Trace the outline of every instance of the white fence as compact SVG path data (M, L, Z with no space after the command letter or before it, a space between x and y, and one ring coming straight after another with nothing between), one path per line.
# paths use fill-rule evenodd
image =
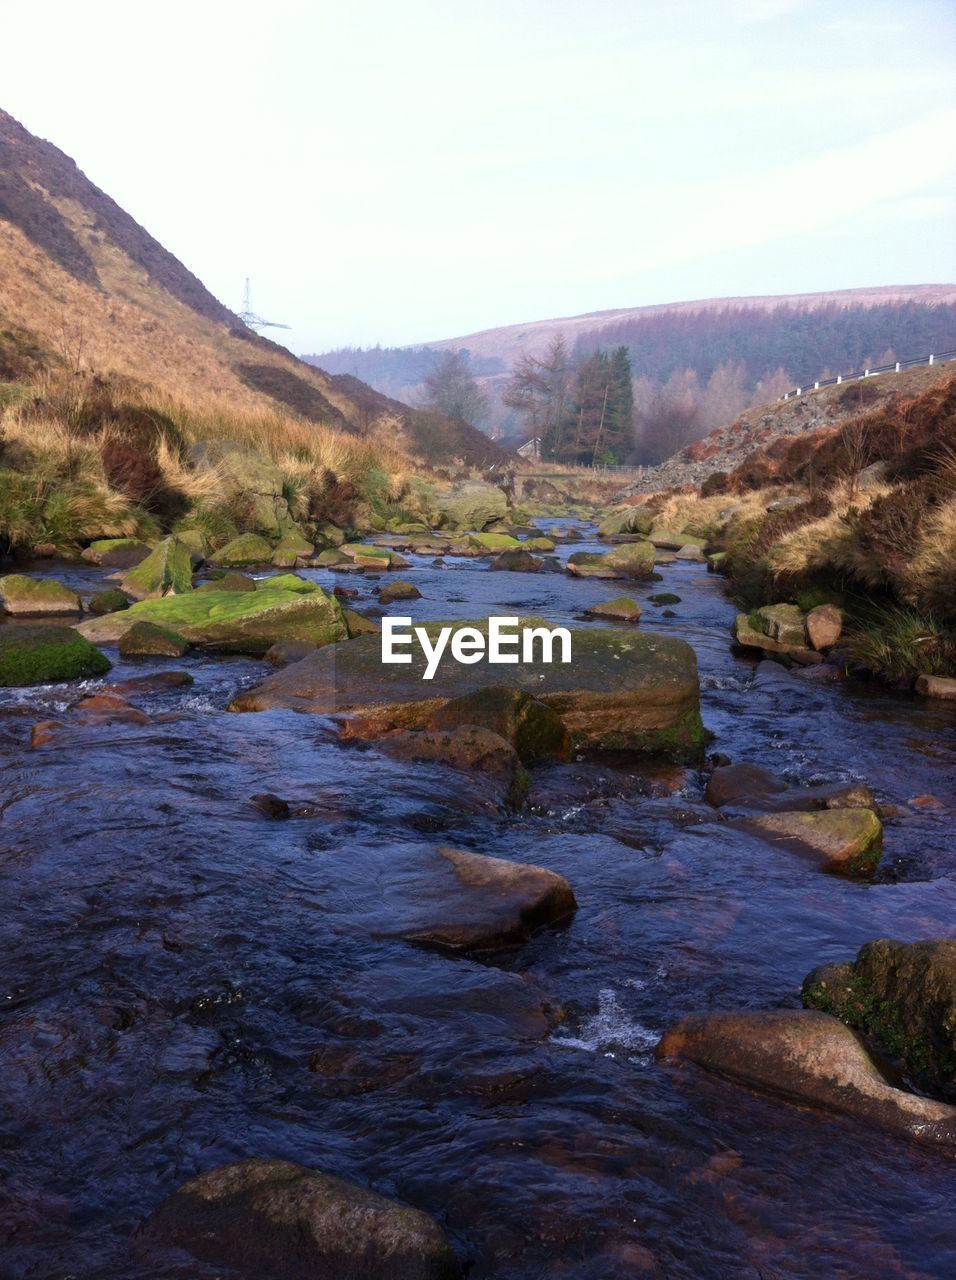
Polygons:
M940 353L935 353L917 358L901 361L878 367L870 368L851 374L840 375L795 388L780 397L781 402L797 396L826 387L859 380L888 373L897 373L909 368L945 362L956 357L956 349Z

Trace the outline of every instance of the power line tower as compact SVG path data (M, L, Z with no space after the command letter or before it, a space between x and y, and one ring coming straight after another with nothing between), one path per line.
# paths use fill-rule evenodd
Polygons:
M264 328L273 328L290 329L291 326L278 322L271 322L264 319L253 312L251 306L251 292L250 279L246 277L242 309L238 314L241 321L249 328L258 331Z

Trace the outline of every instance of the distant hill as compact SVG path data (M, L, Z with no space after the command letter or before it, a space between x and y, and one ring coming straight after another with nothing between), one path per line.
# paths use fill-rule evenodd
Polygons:
M51 143L35 137L8 114L0 110L0 379L26 376L47 361L131 377L201 408L265 413L280 412L356 435L364 434L376 418L394 419L410 450L435 463L459 459L475 465L507 457L481 433L461 422L417 412L350 378L338 378L311 367L281 347L249 329L205 288L201 281L79 170L73 161Z
M594 312L575 316L534 321L488 329L456 337L431 340L427 345L439 350L465 348L476 357L499 359L509 367L522 352L541 353L555 336L562 333L571 347L583 339L589 342L609 332L619 333L625 324L668 315L695 316L740 311L773 312L785 307L809 314L825 308L847 309L868 308L913 302L927 307L956 306L956 283L881 286L815 293L703 299ZM609 336L603 340L609 346L614 340Z
M540 357L558 336L564 340L572 366L600 349L628 348L634 377L635 417L634 461L656 463L713 428L730 422L744 409L771 401L790 387L872 365L956 347L956 285L929 284L761 297L718 298L607 311L491 329L410 348L345 349L306 357L319 366L353 373L383 392L414 402L421 396L423 379L449 350L465 352L472 372L492 400L490 424L507 435L521 436L528 429L504 403L503 394L514 366L525 357Z

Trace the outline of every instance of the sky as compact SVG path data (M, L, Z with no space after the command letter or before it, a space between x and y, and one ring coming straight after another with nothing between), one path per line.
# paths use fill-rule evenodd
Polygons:
M501 0L270 0L269 4L237 1L0 0L0 104L33 132L51 140L236 311L249 276L254 310L291 328L265 331L300 354L347 345L406 345L536 319L688 299L956 280L956 7L948 0Z

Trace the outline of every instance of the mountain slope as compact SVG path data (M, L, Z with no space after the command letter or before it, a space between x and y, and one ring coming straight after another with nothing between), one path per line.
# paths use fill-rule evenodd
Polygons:
M744 297L713 298L602 311L496 327L456 337L433 340L426 345L439 349L465 349L477 356L500 359L510 366L523 352L540 353L555 336L562 333L571 347L580 336L631 321L668 314L690 314L732 310L772 311L786 306L811 311L834 305L845 307L875 307L891 303L914 302L932 306L956 304L956 284L918 284L881 286L814 293Z
M361 385L341 381L303 363L281 347L247 329L199 280L79 170L73 161L50 143L35 137L5 112L0 111L0 332L0 364L23 362L25 350L34 352L26 364L52 363L92 373L117 373L148 384L173 397L205 409L257 414L282 413L363 436L377 420L389 419L400 442L429 462L464 461L477 464L505 459L504 452L464 423L423 421L420 414Z

